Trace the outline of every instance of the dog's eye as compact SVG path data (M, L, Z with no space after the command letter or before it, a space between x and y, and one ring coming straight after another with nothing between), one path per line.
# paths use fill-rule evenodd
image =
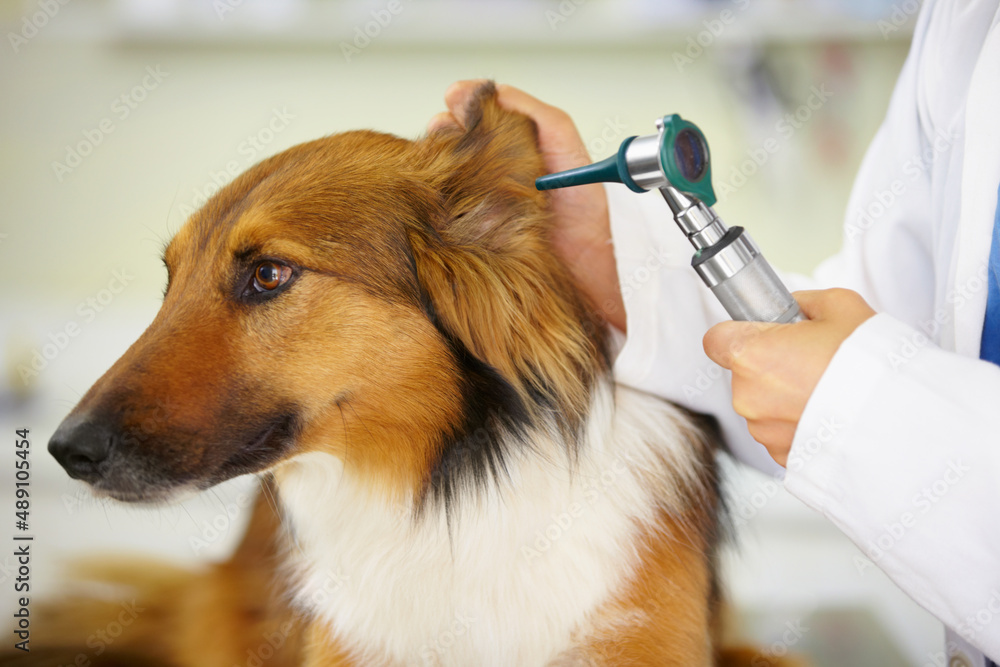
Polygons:
M253 288L258 292L266 292L274 290L287 282L290 278L292 274L291 268L285 265L272 261L264 261L257 265L254 272Z

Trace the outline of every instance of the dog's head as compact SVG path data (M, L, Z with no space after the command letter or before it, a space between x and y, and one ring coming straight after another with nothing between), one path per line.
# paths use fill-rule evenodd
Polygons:
M601 326L549 248L546 200L532 185L543 170L532 122L498 107L492 84L480 88L469 107L466 128L442 130L415 142L367 131L351 132L296 146L255 166L224 188L184 225L163 254L169 276L163 306L147 330L82 399L53 436L48 448L72 476L88 481L98 491L123 500L164 500L184 488L204 488L241 474L262 471L301 453L319 450L341 457L346 469L368 476L373 485L392 491L450 493L463 475L486 476L504 464L494 438L544 422L569 434L580 426L594 380L606 367Z

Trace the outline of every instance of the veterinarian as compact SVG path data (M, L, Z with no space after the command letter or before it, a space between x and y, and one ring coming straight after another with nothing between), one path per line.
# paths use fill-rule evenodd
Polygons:
M842 251L821 265L813 277L785 276L798 301L810 320L788 326L732 322L686 262L689 255L657 197L637 198L620 187L589 186L554 191L555 244L588 294L618 329L628 332L614 366L618 380L719 418L731 447L743 461L783 477L788 491L832 520L900 587L947 626L948 666L988 667L1000 660L1000 367L1000 120L1000 17L997 0L926 0L885 120L864 158L848 205ZM569 116L512 87L500 86L500 104L530 115L539 127L539 143L551 172L579 166L591 161ZM431 126L461 121L460 111L475 82L458 82L445 95L449 110L431 120ZM712 361L731 371L731 384Z

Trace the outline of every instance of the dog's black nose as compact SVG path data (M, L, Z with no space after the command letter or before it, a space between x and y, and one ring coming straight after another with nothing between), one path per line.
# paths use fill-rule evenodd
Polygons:
M63 422L49 441L48 450L64 468L71 477L93 483L101 477L100 464L107 459L117 439L114 430L101 421L76 417L70 417Z

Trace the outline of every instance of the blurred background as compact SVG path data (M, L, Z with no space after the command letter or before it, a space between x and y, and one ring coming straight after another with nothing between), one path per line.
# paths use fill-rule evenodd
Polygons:
M158 307L166 275L158 257L165 241L206 198L252 163L297 143L352 128L372 128L415 138L442 104L445 87L456 79L486 77L513 84L572 114L595 159L607 156L629 135L650 133L655 117L675 111L700 124L712 144L719 212L731 223L746 226L778 268L806 272L839 248L842 218L854 172L882 117L909 46L918 1L836 0L370 0L4 0L0 5L0 184L0 233L2 364L0 420L9 437L16 428L30 428L33 445L31 531L36 537L32 577L39 593L57 592L58 564L81 553L138 551L193 563L226 555L246 519L245 480L237 480L175 508L139 509L95 501L63 473L43 448L61 418L150 322ZM820 666L936 665L943 638L942 626L903 595L833 526L785 494L778 484L735 466L728 473L740 545L725 552L726 585L747 635L776 655L788 650L806 653ZM0 449L0 513L12 522L0 535L13 534L13 448ZM0 556L0 611L13 607L12 556Z

